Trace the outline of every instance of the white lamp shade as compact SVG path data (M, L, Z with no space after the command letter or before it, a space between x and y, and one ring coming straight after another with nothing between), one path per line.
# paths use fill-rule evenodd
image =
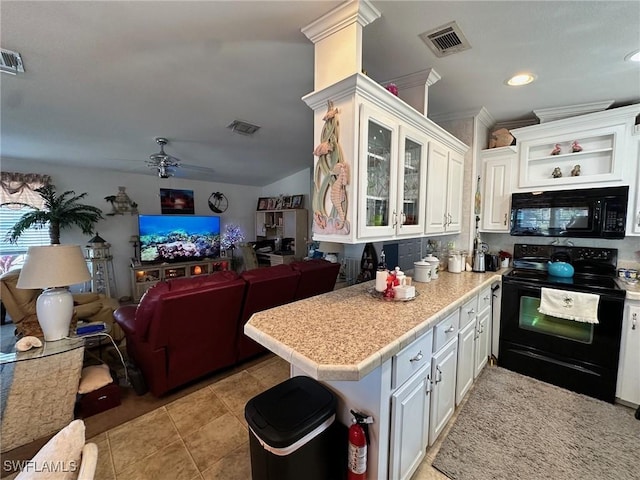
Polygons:
M30 289L68 286L89 281L91 276L81 249L79 245L52 245L48 246L38 246L30 247L17 283L17 288Z
M53 245L30 247L17 283L17 288L30 289L47 288L38 298L36 304L36 313L46 341L54 341L62 339L69 335L69 328L73 313L73 297L66 288L52 288L56 287L65 287L90 280L91 276L79 245Z
M330 242L320 242L319 245L318 250L325 254L325 259L335 264L338 260L338 255L344 253L344 245L340 243Z

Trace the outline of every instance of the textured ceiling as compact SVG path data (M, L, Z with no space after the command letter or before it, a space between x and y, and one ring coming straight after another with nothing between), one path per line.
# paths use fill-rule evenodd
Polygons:
M340 3L336 1L236 1L40 2L3 0L0 5L1 47L21 52L27 73L17 76L1 75L1 152L2 158L31 159L54 164L77 165L154 175L144 162L159 149L153 137L168 137L167 153L180 158L187 167L177 171L181 177L262 186L312 165L313 135L312 111L299 99L313 90L313 45L299 30ZM640 47L640 2L608 1L556 2L372 1L383 16L364 29L363 64L369 75L378 82L432 68L443 78L430 89L429 116L438 116L485 107L498 122L531 117L534 109L610 100L619 105L640 102L640 65L624 61L624 56ZM471 50L437 59L417 35L455 19L472 46ZM521 70L532 70L539 78L533 85L512 89L502 84L507 77ZM237 135L225 127L237 118L263 127L252 137Z

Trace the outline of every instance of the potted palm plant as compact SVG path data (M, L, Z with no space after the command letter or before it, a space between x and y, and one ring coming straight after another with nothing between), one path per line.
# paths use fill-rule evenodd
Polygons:
M24 214L7 233L7 240L11 243L16 243L19 237L30 227L41 228L48 226L51 245L60 244L60 230L74 226L80 227L83 233L89 235L93 233L93 227L95 223L104 218L100 209L96 207L79 203L88 193L76 195L74 191L66 191L57 195L54 185L46 185L35 190L44 199L44 209L36 209ZM19 205L31 208L31 205L19 202L9 202L1 205Z

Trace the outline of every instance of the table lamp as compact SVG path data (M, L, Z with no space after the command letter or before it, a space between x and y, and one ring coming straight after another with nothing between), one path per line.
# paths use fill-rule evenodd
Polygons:
M319 245L318 250L325 254L325 260L334 263L338 263L338 255L344 253L344 245L340 243L330 242L320 242Z
M79 245L30 246L17 283L17 288L30 289L45 289L38 298L36 304L36 311L38 320L43 332L45 341L58 341L68 336L70 324L73 313L73 298L67 287L75 284L87 282L91 277L81 249Z

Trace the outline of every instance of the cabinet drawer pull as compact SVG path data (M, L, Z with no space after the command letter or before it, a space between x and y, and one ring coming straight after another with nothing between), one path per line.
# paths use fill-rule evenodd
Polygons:
M468 311L468 315L471 316L475 314L475 310L473 308Z
M447 329L446 328L445 333L450 333L454 331L455 329L456 328L452 325Z
M490 299L490 297L488 296L486 296L484 297L483 298L484 301L489 301Z
M423 356L422 351L421 353L421 349L415 356L409 359L410 362L417 362L422 360Z

